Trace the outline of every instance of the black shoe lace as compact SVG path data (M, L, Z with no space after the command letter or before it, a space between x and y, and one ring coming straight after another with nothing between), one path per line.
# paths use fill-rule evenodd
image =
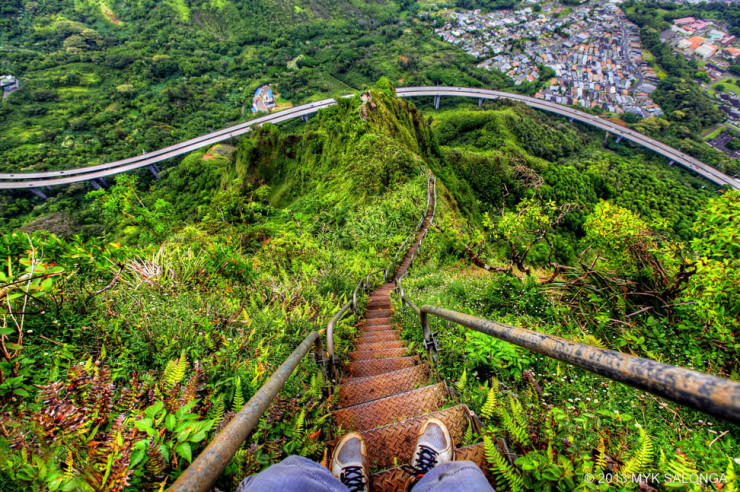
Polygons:
M366 484L362 466L348 466L343 468L340 477L340 481L349 488L350 492L354 492L363 491Z
M412 465L405 465L402 469L408 473L415 475L419 478L428 472L437 465L438 461L437 458L439 453L430 447L423 445L419 445L420 449L414 462Z

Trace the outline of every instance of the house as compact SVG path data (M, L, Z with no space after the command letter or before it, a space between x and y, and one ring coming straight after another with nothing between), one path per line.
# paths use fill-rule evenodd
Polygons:
M702 45L694 51L696 55L702 57L703 59L707 59L713 56L717 51L717 47L711 44L707 43Z
M4 93L9 93L20 88L20 82L15 76L11 75L4 75L0 77L0 85Z
M672 22L676 25L679 26L687 24L691 24L695 22L697 20L693 17L687 17L683 18L676 19Z
M271 89L269 85L264 85L256 90L252 103L252 112L268 112L277 106Z

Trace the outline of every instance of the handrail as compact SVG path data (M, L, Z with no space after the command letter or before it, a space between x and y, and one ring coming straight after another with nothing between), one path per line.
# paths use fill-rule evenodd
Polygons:
M301 361L315 343L320 343L321 331L312 331L278 368L269 379L214 438L211 442L178 478L168 490L174 492L209 491L239 447L243 443L268 407Z
M423 305L420 309L421 322L425 337L425 345L436 360L437 340L429 328L429 314L441 318L561 361L568 363L606 377L652 393L680 404L740 424L740 382L710 375L696 371L589 345L526 329L516 327L431 305Z

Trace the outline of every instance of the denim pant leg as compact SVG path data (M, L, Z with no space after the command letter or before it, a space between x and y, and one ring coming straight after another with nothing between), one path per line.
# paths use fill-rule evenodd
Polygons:
M412 492L465 492L494 491L478 466L474 463L470 461L452 461L438 465L422 477L420 481L413 487Z
M303 457L293 455L255 475L245 478L239 485L235 492L348 492L348 488L332 475L328 469L315 462Z

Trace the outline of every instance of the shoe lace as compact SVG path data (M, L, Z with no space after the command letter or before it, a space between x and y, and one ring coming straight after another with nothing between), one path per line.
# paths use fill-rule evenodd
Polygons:
M405 466L401 468L408 473L415 475L419 478L428 472L437 465L439 453L430 447L423 445L419 445L419 450L413 464Z
M349 488L350 492L358 492L363 490L366 483L362 466L348 466L343 468L340 477L340 481Z

